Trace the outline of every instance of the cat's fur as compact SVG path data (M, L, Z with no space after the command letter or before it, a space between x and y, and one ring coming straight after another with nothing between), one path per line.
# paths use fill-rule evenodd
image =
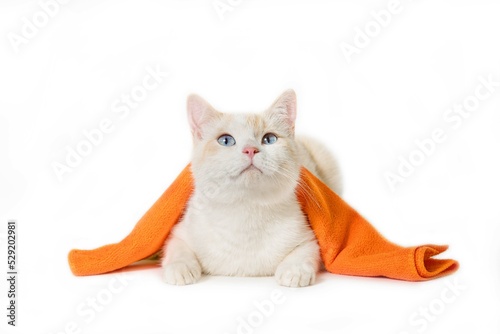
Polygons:
M293 137L296 114L296 99L294 91L288 90L281 95L268 110L260 114L234 114L218 112L200 97L193 95L188 98L187 108L189 121L193 135L194 147L191 166L195 182L195 190L182 219L174 228L164 247L163 276L166 283L182 285L196 282L203 274L237 276L275 276L279 284L294 287L312 285L320 263L319 247L314 235L301 210L294 191L298 185L300 167L304 166L339 194L341 190L340 176L337 163L332 156L322 145L310 139ZM234 137L236 144L232 146L222 146L217 139L225 133ZM275 134L278 138L274 144L264 145L261 138L267 133Z

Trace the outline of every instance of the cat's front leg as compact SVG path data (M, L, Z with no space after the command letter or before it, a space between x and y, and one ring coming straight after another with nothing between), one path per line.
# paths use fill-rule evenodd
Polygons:
M316 274L319 269L320 261L319 247L315 239L299 245L288 255L284 259L278 266L275 273L275 277L278 283L281 285L289 287L304 287L313 284L315 280Z
M201 278L202 270L198 260L195 254L184 241L174 236L169 239L164 248L164 257L162 261L163 275L163 279L166 283L176 285L185 285L195 283Z

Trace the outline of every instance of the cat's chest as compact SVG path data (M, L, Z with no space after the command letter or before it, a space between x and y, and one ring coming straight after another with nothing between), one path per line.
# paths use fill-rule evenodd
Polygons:
M298 204L293 202L281 207L249 207L242 205L229 208L210 208L188 212L185 219L182 233L198 257L204 270L212 274L235 275L268 275L273 273L277 266L298 244L310 238L311 233Z
M200 212L190 217L193 222L190 233L213 243L207 243L207 245L218 243L222 245L230 246L234 245L234 248L240 248L244 245L247 248L253 245L257 247L265 248L268 242L280 240L287 234L283 232L293 233L296 230L300 230L304 219L300 209L292 204L287 208L260 208L240 206L232 208L221 209L213 208Z

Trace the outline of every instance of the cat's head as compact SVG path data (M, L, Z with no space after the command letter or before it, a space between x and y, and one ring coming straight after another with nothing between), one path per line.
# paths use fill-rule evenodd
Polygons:
M203 99L195 95L188 96L187 105L188 117L193 137L194 145L192 159L192 170L194 175L196 190L209 200L224 203L230 203L243 200L248 202L267 203L277 202L294 192L300 172L300 165L297 160L297 149L294 137L296 110L296 98L294 90L287 90L263 113L222 113L217 111Z

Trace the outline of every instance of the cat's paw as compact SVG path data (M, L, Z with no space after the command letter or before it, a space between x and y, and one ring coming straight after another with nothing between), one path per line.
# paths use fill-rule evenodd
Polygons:
M303 263L299 264L295 263L283 263L278 266L275 274L275 278L280 285L288 287L303 287L308 286L314 283L316 274L316 269L312 265Z
M196 262L187 264L183 262L176 262L165 265L163 268L163 279L166 283L174 285L183 285L192 284L196 282L200 279L202 272L200 265Z

